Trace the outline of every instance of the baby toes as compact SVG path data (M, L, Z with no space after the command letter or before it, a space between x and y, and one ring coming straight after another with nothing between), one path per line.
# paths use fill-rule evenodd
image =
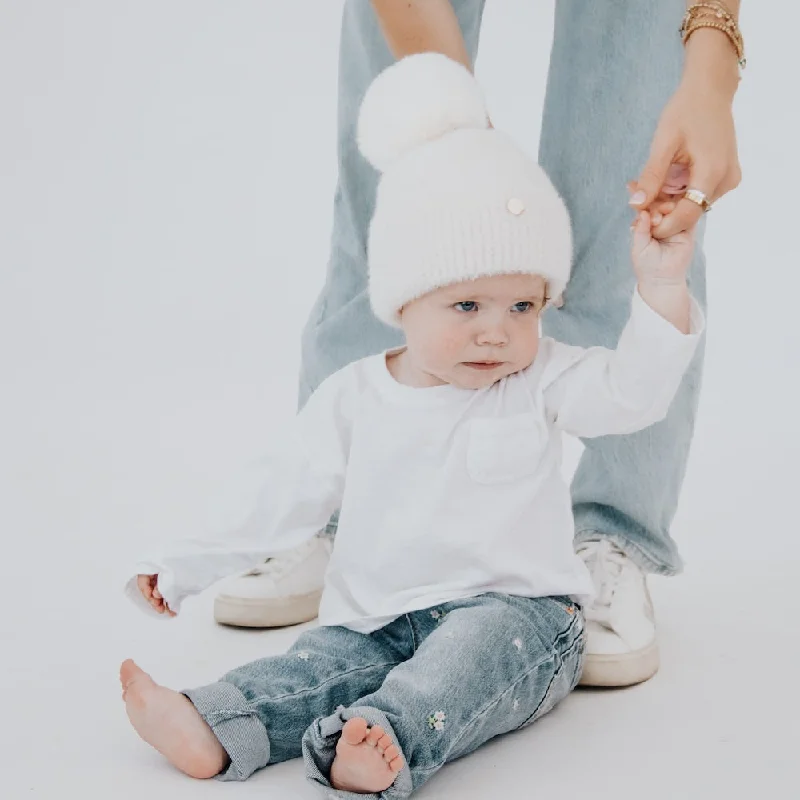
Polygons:
M374 747L377 746L379 741L385 736L384 730L379 726L375 726L370 729L366 739L367 744Z
M355 746L365 741L367 736L367 725L366 720L359 718L354 718L347 721L344 726L342 733L342 738L347 744Z
M389 767L393 772L400 772L404 765L404 761L403 756L399 755L387 763Z
M383 757L386 762L389 763L393 760L399 756L400 752L396 745L391 744L385 749L383 753Z

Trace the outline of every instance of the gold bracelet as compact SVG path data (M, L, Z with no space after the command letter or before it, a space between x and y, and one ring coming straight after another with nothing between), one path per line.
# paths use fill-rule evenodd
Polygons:
M736 20L721 0L701 0L688 8L684 16L684 25L688 25L693 19L700 16L713 17L725 21L738 36L740 34Z
M679 30L684 46L695 31L701 28L710 28L718 30L725 34L735 49L738 63L742 70L746 67L746 62L743 37L736 21L725 5L717 0L707 0L693 4L686 12Z
M710 28L718 30L726 34L736 50L737 62L743 70L746 66L746 58L744 57L743 44L739 42L729 27L723 23L717 22L713 20L701 18L690 23L683 33L683 42L685 45L690 36L696 31L702 28Z

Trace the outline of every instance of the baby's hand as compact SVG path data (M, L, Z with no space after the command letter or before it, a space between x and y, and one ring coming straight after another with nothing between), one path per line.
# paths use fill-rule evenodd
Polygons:
M172 617L178 615L170 609L157 588L158 574L149 575L141 574L137 578L137 586L144 597L154 610L161 614L166 613Z
M633 226L632 255L634 269L640 283L659 285L669 285L684 284L692 258L694 240L693 231L685 231L659 241L652 236L653 219L649 211L643 211L638 214Z

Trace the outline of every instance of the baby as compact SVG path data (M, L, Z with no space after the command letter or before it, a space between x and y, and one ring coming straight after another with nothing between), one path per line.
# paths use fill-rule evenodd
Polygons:
M664 418L697 345L704 321L685 284L693 244L689 233L656 242L646 211L634 223L632 254L636 283L630 317L615 350L568 346L539 336L539 315L566 287L572 259L568 213L545 173L504 134L489 127L483 98L471 73L443 56L426 54L406 58L383 72L366 93L359 119L359 144L364 155L382 172L368 243L370 298L377 317L404 330L406 346L355 362L324 381L260 469L238 484L238 494L204 541L185 541L139 565L127 591L145 610L174 617L184 599L222 578L311 539L338 509L338 531L316 628L303 633L288 653L236 668L215 683L178 693L160 686L130 660L121 665L123 695L133 728L176 767L192 777L242 780L267 765L303 755L308 778L329 797L406 798L441 767L498 735L525 727L545 715L575 687L581 675L584 634L582 607L593 593L589 573L574 552L570 492L561 475L561 431L584 437L634 432Z

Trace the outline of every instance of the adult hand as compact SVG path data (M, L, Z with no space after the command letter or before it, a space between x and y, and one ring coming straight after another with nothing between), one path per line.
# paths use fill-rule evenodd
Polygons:
M738 81L735 59L726 39L715 31L697 31L689 42L696 50L688 52L683 80L663 111L652 143L649 159L637 181L629 185L632 194L631 205L638 210L651 209L661 211L657 204L677 200L674 206L655 227L654 236L663 239L692 228L703 213L702 208L694 202L678 197L687 187L702 190L712 204L739 185L741 179L732 109L732 101Z

